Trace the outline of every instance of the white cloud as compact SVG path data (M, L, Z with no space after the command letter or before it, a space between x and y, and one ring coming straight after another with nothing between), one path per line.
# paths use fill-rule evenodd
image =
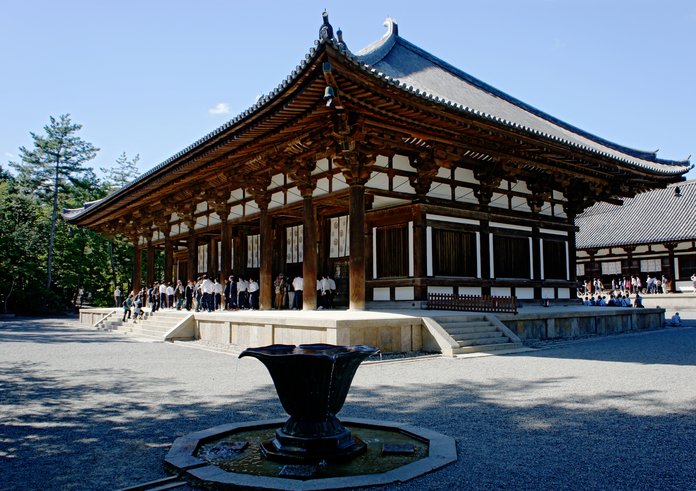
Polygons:
M5 152L5 156L9 158L14 158L17 157L13 154L9 152Z
M224 114L230 114L230 107L228 103L224 102L219 102L214 106L208 109L209 114L215 115Z

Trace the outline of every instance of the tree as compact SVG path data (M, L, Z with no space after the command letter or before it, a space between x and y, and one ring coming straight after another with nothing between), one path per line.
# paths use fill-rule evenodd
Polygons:
M44 126L45 136L30 132L35 146L31 149L20 147L21 163L10 163L18 172L18 181L25 189L34 191L42 198L51 198L52 204L51 224L47 262L47 289L50 289L52 282L52 269L59 204L70 187L84 185L83 176L92 171L82 165L96 156L98 149L75 134L83 127L72 122L69 114L64 114L57 119L51 116L49 125Z
M137 154L129 161L126 154L124 151L116 160L114 164L111 168L99 168L105 174L105 181L111 192L112 192L123 187L134 179L138 174L137 164L140 159L139 154Z

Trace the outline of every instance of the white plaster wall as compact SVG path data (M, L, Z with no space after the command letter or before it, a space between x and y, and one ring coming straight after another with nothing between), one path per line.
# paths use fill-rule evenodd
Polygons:
M398 205L402 205L408 203L408 201L399 199L379 196L375 196L373 203L373 209L379 209Z
M481 296L482 291L481 287L459 287L458 290L459 295L468 295Z
M408 177L402 176L394 176L393 181L393 191L402 192L413 194L415 194L415 189L411 185Z
M216 225L221 223L221 221L219 215L216 213L214 212L209 215L209 219L208 224L211 225Z
M492 287L491 290L491 296L511 296L511 288L507 287Z
M195 212L198 213L206 212L208 209L208 207L207 202L201 202L196 205L196 209Z
M508 200L506 195L498 193L493 193L490 205L494 207L508 209Z
M329 161L326 157L317 161L315 169L312 172L312 174L316 174L328 171L329 169Z
M478 200L475 195L473 189L462 187L455 187L455 200L459 202L478 204Z
M429 286L427 289L427 293L440 294L453 294L453 287L441 286Z
M376 158L375 165L381 167L388 167L389 162L387 157L383 155L378 155Z
M284 206L285 197L284 193L282 191L274 193L271 196L271 200L269 204L269 209L272 209Z
M449 184L445 184L437 182L432 182L431 188L427 194L427 196L444 199L451 199L451 188Z
M241 218L243 215L244 210L242 205L236 205L232 207L231 206L230 214L230 218L232 219Z
M409 158L406 156L397 154L393 157L392 161L392 165L394 169L412 172L415 170L411 167Z
M230 202L234 202L242 200L244 197L244 193L242 189L236 189L231 191L230 200Z
M395 300L414 300L415 296L413 287L395 287Z
M517 288L515 289L516 293L516 297L519 299L533 299L534 297L534 288Z
M314 197L326 194L329 192L329 179L325 177L320 179L319 179L315 188L312 193Z
M278 188L283 186L285 182L285 178L284 174L277 174L272 177L271 182L270 188L272 189L274 188Z
M389 186L389 182L388 175L382 172L372 172L371 176L365 186L379 189L388 190Z
M456 168L454 175L456 180L461 182L465 182L475 184L479 184L479 181L474 177L474 173L472 170L463 168Z
M532 212L528 205L526 198L519 197L514 195L511 200L513 210L527 212Z
M518 192L527 194L531 194L530 190L529 190L525 181L518 180L517 182L513 183L512 188L513 191L517 191Z
M333 174L333 179L332 188L334 192L337 191L348 188L349 187L342 173L335 173L337 174Z
M297 202L302 200L302 197L299 191L296 187L293 187L287 190L287 203L289 204Z
M373 300L376 301L389 301L390 299L390 289L388 288L374 288L373 291Z
M258 206L255 201L251 200L245 203L245 215L249 215L260 212Z
M570 299L571 297L571 290L567 288L559 288L558 291L558 298L561 299Z
M555 297L555 289L553 288L542 288L542 298L546 299L546 298L550 299L554 299Z

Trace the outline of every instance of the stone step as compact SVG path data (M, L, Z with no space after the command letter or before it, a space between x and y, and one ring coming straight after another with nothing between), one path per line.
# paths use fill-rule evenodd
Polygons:
M458 341L464 339L494 338L501 336L505 336L504 334L496 329L489 329L485 331L459 332L455 333L447 331L454 339Z
M465 324L446 326L441 326L451 335L461 333L485 332L490 331L497 331L497 327L490 323L485 324L473 324L471 325Z
M478 346L493 345L510 342L509 338L501 335L497 337L489 337L472 339L460 340L455 339L460 347L469 346Z
M487 345L483 345L463 346L459 348L455 348L453 351L454 354L462 354L495 351L510 350L514 350L522 348L525 346L521 343L507 342L509 343L502 343Z
M441 317L433 317L433 319L441 325L456 323L484 322L488 322L488 320L483 316L470 315L472 316L463 316Z

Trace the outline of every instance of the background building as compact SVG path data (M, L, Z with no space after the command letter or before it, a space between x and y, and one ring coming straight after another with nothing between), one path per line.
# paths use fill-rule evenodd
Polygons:
M576 218L576 224L579 229L576 236L577 256L577 274L579 281L601 277L605 286L610 285L612 279L639 275L644 288L648 275L659 278L665 277L673 283L673 291L692 291L691 275L696 273L696 180L690 180L660 189L640 194L632 198L625 199L623 205L607 203L597 203Z

